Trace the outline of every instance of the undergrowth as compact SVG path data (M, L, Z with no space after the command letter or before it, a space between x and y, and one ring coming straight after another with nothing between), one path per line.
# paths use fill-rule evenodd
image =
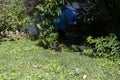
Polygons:
M89 55L95 56L98 57L102 57L109 58L113 60L118 59L120 58L120 43L117 38L118 37L113 34L111 34L105 37L102 37L94 38L91 36L88 37L87 40L88 43L94 47L91 49L90 48L88 52L87 51L86 49L86 53L89 53Z

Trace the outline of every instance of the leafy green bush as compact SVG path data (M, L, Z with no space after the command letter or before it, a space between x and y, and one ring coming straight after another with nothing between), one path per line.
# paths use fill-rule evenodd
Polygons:
M41 25L37 25L37 27L38 27L40 31L40 36L39 34L40 39L39 37L40 41L40 45L45 46L50 46L48 45L55 44L57 41L57 37L58 35L54 27L54 20L56 17L57 19L61 10L61 6L61 5L63 5L64 4L64 0L61 0L60 3L61 4L60 6L59 4L59 0L43 0L41 4L37 5L36 7L38 11L38 14L40 14L40 20L41 24L43 24L42 28Z
M94 49L94 56L103 57L110 58L114 58L115 56L119 57L120 55L120 43L117 39L117 38L118 37L113 34L108 35L110 36L96 38L92 39L94 38L90 36L87 38L87 41L88 43L93 45L94 47L93 51Z
M39 25L37 25L38 29L40 30L39 41L40 46L42 46L48 48L50 45L58 43L57 42L57 38L58 34L55 32L53 27L45 28L44 28Z
M2 32L3 30L3 32L7 30L14 30L19 28L22 27L23 24L28 22L29 20L30 19L28 17L25 17L24 12L26 10L25 6L24 8L23 0L0 0L0 32Z

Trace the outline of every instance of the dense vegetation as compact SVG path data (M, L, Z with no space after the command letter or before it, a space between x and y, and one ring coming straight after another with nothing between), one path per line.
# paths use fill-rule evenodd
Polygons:
M83 15L82 18L78 19L77 22L80 23L82 22L82 24L75 25L71 25L71 27L68 27L68 31L67 29L62 30L62 33L59 32L55 27L54 22L55 20L59 20L60 15L61 11L64 11L65 7L65 5L73 5L72 3L76 1L68 0L70 1L62 0L59 3L59 0L41 0L28 2L27 0L5 0L1 0L0 3L1 8L0 6L1 11L0 18L1 23L0 24L0 29L1 35L5 34L9 34L5 31L13 31L18 30L24 25L32 23L30 22L34 23L40 32L39 36L38 37L39 41L39 45L44 47L45 48L50 48L54 49L58 47L61 49L59 45L59 43L64 43L62 44L66 45L70 43L65 44L67 43L62 42L63 39L64 42L64 38L67 37L71 42L74 37L77 41L77 43L74 40L70 46L74 45L74 42L75 42L76 46L78 45L85 44L89 45L89 43L93 43L93 48L95 48L95 53L98 53L99 55L108 53L106 54L107 57L112 55L112 56L117 54L119 57L119 49L120 47L118 37L119 39L119 29L120 31L119 25L120 27L119 23L120 11L119 12L120 7L120 5L119 7L120 2L116 0L115 2L114 0L108 1L107 0L103 1L99 0L95 1L91 0L92 1L87 0L83 0L79 1L79 0L75 2L82 3L88 4L82 7L84 8L76 10L78 11L79 14L81 11L86 15L81 14ZM94 37L93 38L99 37L97 38L99 39L92 39L87 42L86 40L89 35ZM30 20L29 16L33 16L37 17L35 19L30 21ZM114 36L107 37L110 33L115 34ZM85 11L84 7L87 8L91 7L90 10ZM93 3L94 5L92 8L89 3ZM63 36L67 34L71 34L72 35L65 36ZM58 37L62 34L62 39L60 36L60 38ZM113 41L109 40L112 39L113 39ZM77 35L77 37L74 36ZM108 46L105 45L108 44ZM115 36L116 38L113 37ZM78 49L79 51L79 46ZM98 50L101 49L103 50Z
M24 12L26 9L24 5L22 0L1 0L0 3L0 32L4 32L9 30L14 31L17 29L18 29L23 26L23 25L29 21L29 20L26 16L25 18Z
M120 5L119 7L120 2L116 0L117 1L112 0L110 1L104 0L106 1L99 0L95 1L91 0L80 0L82 1L76 0L77 3L87 3L89 4L85 6L83 6L83 8L85 7L89 9L90 6L91 9L86 12L85 10L79 9L78 10L79 14L82 10L85 15L84 14L80 20L79 18L77 22L80 23L82 22L82 24L76 25L71 25L68 30L66 29L63 30L62 33L60 33L56 31L58 30L53 26L55 26L54 23L55 18L59 20L59 17L62 10L63 12L65 8L64 5L74 5L71 3L76 2L72 0L67 1L63 0L61 0L59 3L59 0L42 0L40 4L36 6L36 12L37 16L41 16L40 19L41 24L45 25L44 29L41 25L36 24L38 25L37 26L41 32L40 33L40 45L44 46L46 48L51 47L51 45L54 46L60 42L65 43L60 40L58 40L58 36L60 36L62 34L62 40L66 39L66 37L68 37L69 41L73 39L71 38L75 38L75 35L77 35L76 39L77 41L77 45L83 44L87 44L83 42L89 38L86 38L90 35L92 36L96 39L92 39L88 41L87 45L91 44L92 43L94 50L93 48L93 52L88 52L90 55L90 53L99 54L96 56L103 57L113 57L117 55L118 58L120 55L120 46L118 38L119 38L119 33L120 27L119 29L120 24L119 23L120 13L119 8L120 10ZM89 3L93 3L94 5L92 8ZM66 34L71 34L71 36L64 36ZM70 46L74 45L75 40L73 42ZM112 32L112 36L110 35ZM98 39L95 38L98 37ZM59 33L59 35L57 34L58 33ZM83 37L85 38L80 38ZM68 42L67 44L69 44Z

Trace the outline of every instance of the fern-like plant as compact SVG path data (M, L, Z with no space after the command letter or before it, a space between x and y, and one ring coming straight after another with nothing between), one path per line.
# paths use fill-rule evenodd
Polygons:
M120 42L117 40L117 36L113 35L115 34L111 34L108 36L104 37L94 38L90 36L87 38L87 41L88 43L93 45L94 47L94 53L95 51L94 56L103 57L114 58L115 56L119 57L120 55Z

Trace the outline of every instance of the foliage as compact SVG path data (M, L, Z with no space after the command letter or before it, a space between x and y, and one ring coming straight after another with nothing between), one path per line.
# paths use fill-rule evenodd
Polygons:
M87 39L87 41L89 44L93 44L94 46L94 53L95 51L94 56L102 57L106 57L110 58L111 56L112 59L116 59L114 58L115 56L119 57L120 55L120 45L119 41L118 41L116 36L113 34L108 35L110 36L102 37L95 38L93 39L90 35Z
M83 55L90 56L94 56L94 52L93 49L84 49L82 53Z
M115 28L111 28L111 26L116 26L114 25L119 23L117 23L119 19L117 21L115 15L114 16L114 20L111 19L113 19L111 15L113 15L113 13L112 14L110 13L115 11L117 12L117 15L119 15L119 8L112 6L111 1L110 3L109 1L105 0L105 1L103 0L41 0L39 4L37 5L35 10L36 10L34 14L35 15L41 19L37 22L40 22L40 26L43 26L38 30L42 31L40 32L41 33L39 34L45 37L43 37L41 38L43 39L44 40L39 42L43 44L53 44L47 40L43 38L48 38L43 35L44 33L48 33L43 31L47 31L49 32L49 34L46 34L48 35L52 33L52 34L57 35L56 31L54 27L54 24L55 20L59 20L59 16L61 11L64 10L65 5L69 3L77 2L80 3L81 7L84 7L82 8L86 10L85 11L78 10L80 14L82 12L88 13L82 17L83 21L82 20L78 20L78 23L84 22L82 23L85 24L85 25L79 25L76 27L75 27L72 25L74 28L78 28L74 30L71 28L73 32L75 32L76 34L77 30L80 35L83 31L83 34L88 35L92 32L94 33L92 34L96 33L95 36L100 34L103 35L108 32L113 32L113 29L115 29ZM51 40L49 41L54 40L51 42L55 41L55 39L57 36L53 37L51 37L50 36ZM113 7L112 9L108 10L107 5L108 5ZM92 5L91 4L95 6L93 7L91 8L93 9L88 10L91 6ZM87 25L86 27L86 22L87 23L90 23L88 24ZM93 23L94 25L96 27L93 27ZM52 31L48 31L49 30L50 30L53 29ZM118 5L116 1L115 4L117 4ZM90 4L90 5L86 5L86 4ZM114 0L110 0L113 1L114 3ZM106 5L106 1L107 1L107 4ZM80 26L82 27L77 27ZM104 30L102 29L105 28ZM54 38L53 40L52 38ZM81 4L82 3L84 4ZM84 5L86 6L83 6ZM110 19L112 20L109 20ZM99 25L101 26L98 26ZM50 27L52 28L49 28Z
M39 37L39 42L40 46L43 46L45 48L49 48L51 44L52 45L57 43L57 38L58 34L53 30L56 30L52 27L46 28L40 27L42 26L38 25L37 26L40 32Z
M24 12L26 9L23 4L23 1L21 0L0 0L0 32L3 31L3 32L7 30L12 30L12 31L16 29L20 29L18 28L22 27L22 25L28 22L29 22L29 18L27 17L25 17Z
M41 24L43 24L42 28L41 25L37 25L38 29L39 27L40 33L40 44L42 44L44 46L48 46L57 42L57 37L58 33L57 35L55 28L54 27L54 22L55 16L57 18L58 17L61 10L61 5L64 4L64 0L61 0L59 3L59 0L43 0L42 3L35 7L38 9L38 13L40 13L40 20Z

